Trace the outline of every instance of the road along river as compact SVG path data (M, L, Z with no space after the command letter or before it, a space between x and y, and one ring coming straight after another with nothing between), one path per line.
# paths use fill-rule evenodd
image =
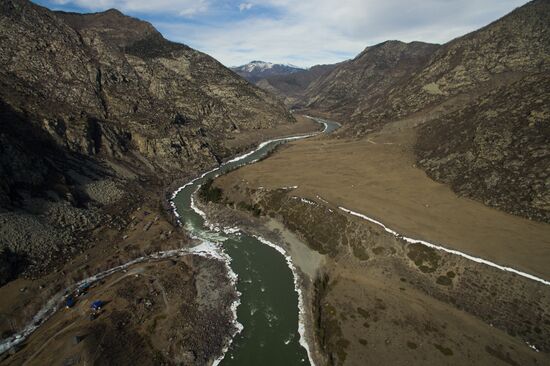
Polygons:
M236 319L235 335L229 349L215 364L228 365L310 365L309 349L304 337L304 327L302 321L303 303L294 266L282 249L261 238L247 235L234 228L220 229L206 222L203 213L194 205L193 195L203 183L238 167L255 162L270 153L277 145L293 140L301 139L319 134L315 133L272 140L260 144L256 150L226 162L219 167L186 184L175 192L172 201L176 214L193 237L206 242L217 243L221 252L228 258L233 275L237 280L237 289L240 293L240 302L234 304ZM340 127L337 123L316 119L325 126L323 133L329 133Z

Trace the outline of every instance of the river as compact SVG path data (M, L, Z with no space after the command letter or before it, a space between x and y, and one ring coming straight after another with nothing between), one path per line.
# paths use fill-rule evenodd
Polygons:
M174 196L173 201L177 213L191 235L199 239L219 243L223 251L229 256L231 269L238 276L237 289L240 293L240 304L237 308L237 321L242 325L242 329L234 338L230 347L220 363L225 366L236 365L306 365L310 364L307 346L303 337L303 326L299 333L301 297L300 290L295 284L296 276L291 269L292 264L279 250L254 237L238 232L231 234L224 233L210 225L206 225L202 213L193 204L193 195L203 183L238 167L255 162L269 153L278 145L287 141L310 137L318 134L311 134L273 140L260 144L259 148L252 152L231 160L180 188ZM336 123L318 119L317 122L325 125L324 133L330 133L340 126Z

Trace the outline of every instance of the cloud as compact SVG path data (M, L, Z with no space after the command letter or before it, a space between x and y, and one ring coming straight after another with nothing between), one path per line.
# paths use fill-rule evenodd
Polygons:
M249 3L242 3L239 5L239 9L241 12L246 10L250 10L253 6L253 4Z
M147 14L147 13L164 14L177 14L183 16L192 16L197 14L206 12L210 6L206 0L98 0L94 1L82 0L52 0L52 3L60 5L71 5L76 6L85 10L100 11L111 8L115 8L124 12Z
M244 0L125 0L54 0L92 10L101 10L113 7L150 21L168 38L184 43L210 54L226 65L237 65L256 59L274 62L292 63L301 66L336 62L353 57L368 46L391 39L443 43L484 26L523 4L526 0L425 0L419 1L397 0ZM45 3L53 0L36 0Z

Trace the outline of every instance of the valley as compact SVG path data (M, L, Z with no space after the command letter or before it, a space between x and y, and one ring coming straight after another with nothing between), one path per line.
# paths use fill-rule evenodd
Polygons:
M365 6L354 2L311 4L307 1L284 14L285 4L225 3L213 13L210 2L199 2L199 8L173 10L190 4L142 4L114 1L123 11L69 1L0 0L0 321L0 365L369 365L550 365L550 23L550 0L531 0L497 19L463 4L456 9L492 21L439 43L438 39L372 42L375 34L351 32L357 19L348 10ZM268 43L257 19L268 19L264 31L294 12L323 12L328 5L331 15L314 21L321 27L305 36L306 24L297 16L269 32ZM197 45L212 41L206 49L223 58L224 63L175 39ZM259 43L264 52L247 59L280 60L243 62L242 55L251 55ZM283 59L305 63L318 57L322 63L310 67L294 66ZM351 27L336 35L334 19ZM238 22L222 24L222 14L232 14ZM238 33L243 25L256 27L257 33ZM324 42L304 45L303 40L320 36Z
M223 191L223 209L211 204L212 220L230 226L236 225L252 232L288 231L306 244L313 255L321 254L323 263L315 276L304 275L311 282L310 297L314 299L310 316L316 319L317 341L328 358L318 364L351 364L379 360L389 364L405 364L410 361L459 365L476 360L476 364L543 364L549 360L545 354L533 352L528 343L543 352L548 346L542 335L547 329L549 297L547 285L459 257L398 239L382 230L380 226L347 214L338 208L343 207L379 220L402 235L420 239L517 269L547 280L549 275L546 266L550 233L547 224L533 222L492 209L472 200L458 197L448 187L431 181L420 169L415 167L410 139L414 126L402 124L387 125L379 132L358 140L328 137L289 143L267 159L217 178L214 184ZM240 219L235 210L257 218ZM285 235L273 236L286 247ZM535 329L527 324L540 324ZM538 263L532 253L541 259Z

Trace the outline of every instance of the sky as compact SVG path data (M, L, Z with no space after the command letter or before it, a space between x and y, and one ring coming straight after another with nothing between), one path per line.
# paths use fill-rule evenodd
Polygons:
M38 4L57 10L84 12L93 12L116 8L126 14L151 22L167 39L186 44L214 57L227 66L237 66L256 60L297 65L302 67L339 62L354 57L366 47L388 40L417 41L443 43L486 25L525 3L525 0L236 0L33 0Z

